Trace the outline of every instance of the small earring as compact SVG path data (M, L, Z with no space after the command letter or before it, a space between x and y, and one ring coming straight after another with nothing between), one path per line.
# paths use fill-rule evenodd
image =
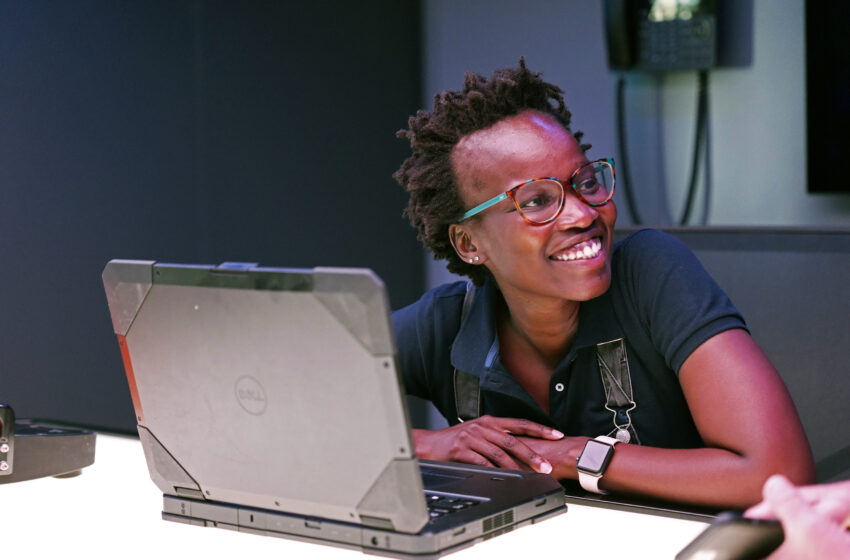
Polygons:
M480 259L480 257L476 255L472 260L475 262L478 262Z

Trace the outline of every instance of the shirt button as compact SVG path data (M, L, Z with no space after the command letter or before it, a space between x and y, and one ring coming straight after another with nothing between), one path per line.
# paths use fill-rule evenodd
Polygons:
M563 392L565 388L564 384L559 382L555 386L555 391L559 392Z

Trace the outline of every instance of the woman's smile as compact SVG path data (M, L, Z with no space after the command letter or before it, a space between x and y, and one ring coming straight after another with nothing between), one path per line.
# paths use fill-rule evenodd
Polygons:
M603 245L600 237L595 237L589 240L581 242L555 254L549 257L551 260L560 261L566 261L587 260L594 259L601 254Z

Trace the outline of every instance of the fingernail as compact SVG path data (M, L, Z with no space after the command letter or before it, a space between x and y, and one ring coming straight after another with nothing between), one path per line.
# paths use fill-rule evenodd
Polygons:
M765 490L769 492L786 492L793 486L787 478L778 474L776 474L769 477L764 486Z
M775 474L770 476L764 484L766 488L782 489L787 488L792 485L786 478L780 474Z
M551 435L559 439L564 437L564 434L558 430L552 429L551 431Z
M552 472L553 469L551 464L545 461L541 463L540 468L540 472L544 474L548 474Z

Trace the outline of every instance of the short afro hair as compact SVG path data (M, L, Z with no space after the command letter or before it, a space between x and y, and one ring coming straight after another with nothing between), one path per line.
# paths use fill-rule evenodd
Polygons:
M452 150L463 137L486 128L525 109L537 110L551 115L572 134L585 152L590 146L581 144L582 133L569 130L571 115L564 104L563 89L542 80L541 74L528 70L522 57L518 67L496 70L490 79L471 72L466 73L462 91L448 91L435 95L433 112L421 110L409 118L408 129L397 131L397 137L409 139L412 153L392 176L409 192L409 201L404 214L418 231L418 238L433 254L435 259L446 259L449 272L469 277L477 285L482 285L488 273L486 267L472 265L463 261L454 250L449 237L449 225L457 223L464 210L458 192L456 179L451 162Z

